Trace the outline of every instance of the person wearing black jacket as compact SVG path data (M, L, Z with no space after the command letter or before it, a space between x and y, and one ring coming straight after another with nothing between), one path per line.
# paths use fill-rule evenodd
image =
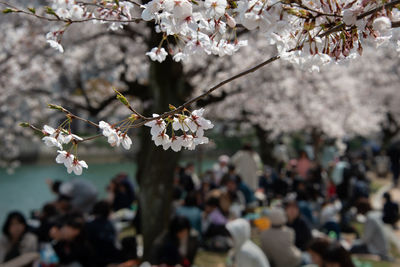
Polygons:
M191 229L189 220L187 218L179 216L175 216L170 222L168 231L163 234L156 240L151 253L151 265L160 265L164 264L170 266L180 265L184 267L189 267L193 262L195 254L196 248L190 240L189 234Z
M304 251L306 250L309 243L312 239L312 235L310 226L307 223L305 219L301 216L299 208L295 201L290 201L285 204L285 208L288 220L286 225L291 228L295 231L295 246Z
M399 205L396 203L392 201L391 196L387 191L383 196L385 200L385 203L383 209L383 215L382 219L384 223L392 225L393 228L396 228L396 224L399 219Z
M94 255L93 249L88 242L85 235L84 228L84 221L82 217L75 214L71 214L61 220L60 219L60 224L55 226L50 229L50 236L53 240L53 248L57 255L59 259L59 263L62 265L66 265L75 263L79 263L84 267L95 267L96 265L95 261L93 261Z

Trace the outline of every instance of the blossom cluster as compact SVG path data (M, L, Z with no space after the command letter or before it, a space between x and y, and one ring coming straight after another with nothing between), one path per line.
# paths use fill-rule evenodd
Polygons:
M196 3L186 0L153 0L143 6L142 19L149 21L154 20L156 24L156 30L167 36L173 36L177 44L173 48L169 43L167 51L161 46L153 48L147 55L153 60L161 62L165 59L169 52L176 61L184 60L193 55L213 54L221 56L234 54L240 47L248 44L247 40L238 40L236 36L237 25L241 25L248 30L260 30L271 45L276 45L281 58L301 67L313 70L318 70L319 66L329 63L332 59L339 60L362 53L362 39L372 37L379 45L391 38L392 34L390 18L395 20L400 17L398 10L389 8L384 11L361 17L357 16L376 7L380 3L373 1L325 1L321 0L313 1L298 1L256 0L243 0L232 2L224 0L207 0ZM328 33L335 27L339 28Z
M61 20L65 20L70 22L75 21L91 21L94 23L100 22L101 23L109 23L109 29L114 31L120 29L130 21L132 20L131 11L133 4L127 1L123 1L115 3L105 1L95 4L96 8L94 9L90 9L90 4L82 2L79 3L74 0L52 0L51 8L47 8L47 13L55 16ZM71 24L67 23L64 29L58 29L47 33L46 38L51 47L53 47L63 54L64 50L61 44L61 40L66 28Z
M79 159L69 152L62 150L61 150L56 151L60 154L56 157L56 162L60 164L64 164L64 165L67 169L68 174L69 173L74 172L75 175L81 175L82 173L83 168L88 168L88 166L86 162L82 160L77 160Z
M240 40L238 36L243 32L243 28L250 31L259 30L270 44L276 46L280 57L302 68L313 70L319 70L319 66L329 63L333 60L342 60L346 58L352 58L363 51L362 42L366 39L372 39L380 46L392 37L392 21L400 20L400 12L393 5L375 12L367 13L382 4L378 1L352 0L309 1L247 0L230 1L224 0L207 0L201 1L179 0L152 0L136 10L141 13L141 19L132 17L134 5L131 1L94 1L93 3L77 2L73 0L53 0L52 4L47 13L55 16L62 21L66 22L65 28L47 33L48 44L62 52L61 39L66 28L73 22L91 21L95 23L107 23L110 30L117 30L130 22L145 21L153 21L157 32L163 35L160 44L146 53L153 61L163 62L169 54L176 61L186 61L191 57L206 55L215 55L219 56L232 55L242 47L248 45L248 40Z
M67 133L66 134L64 129L60 130L61 129L54 129L54 128L47 125L44 125L44 126L42 131L45 136L42 139L46 146L53 147L57 147L61 149L63 149L63 144L67 144L71 142L72 140L76 140L78 141L83 140L82 138L74 134Z
M145 124L145 126L151 127L151 131L152 139L156 146L162 146L165 151L170 148L174 151L177 152L184 148L190 150L194 150L197 145L202 144L206 144L209 142L208 138L204 136L204 131L213 128L214 126L211 122L203 117L204 109L193 110L189 115L181 114L174 115L173 117L168 117L165 119L155 119ZM171 126L171 138L167 133L168 126ZM154 119L160 116L157 114L153 114ZM178 131L182 133L181 135L177 135Z
M102 134L107 138L108 144L109 142L112 147L117 147L121 144L126 150L129 150L132 144L132 141L126 132L122 132L118 127L116 128L104 121L100 121L99 123L99 127L102 131Z
M89 168L85 161L79 159L71 153L64 150L63 145L67 145L73 141L75 147L77 141L82 141L82 138L74 134L69 133L64 129L60 127L56 129L45 124L41 132L45 135L42 139L46 146L51 147L57 147L61 150L56 151L60 154L56 157L56 162L64 165L67 169L68 173L74 172L75 175L82 175L82 168Z

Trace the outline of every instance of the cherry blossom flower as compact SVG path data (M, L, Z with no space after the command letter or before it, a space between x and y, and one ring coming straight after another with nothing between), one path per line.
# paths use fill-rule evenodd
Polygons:
M191 16L192 14L192 4L188 2L190 1L184 0L165 0L164 2L165 8L167 11L172 13L175 18L186 18Z
M192 146L193 140L193 139L192 135L187 135L185 132L185 134L181 136L182 142L182 147L188 148Z
M41 139L44 141L44 142L46 146L51 147L59 147L61 149L63 148L61 143L55 138L51 136L46 136Z
M378 31L381 34L386 35L387 32L391 30L391 22L389 18L385 17L379 17L374 20L373 25L374 30Z
M142 6L141 7L145 9L143 10L141 15L142 19L146 21L150 21L156 18L156 15L162 8L161 0L153 0Z
M170 146L173 151L177 152L181 150L183 143L182 137L178 136L174 136L171 138L171 142Z
M50 32L46 34L47 43L49 43L51 47L55 48L57 50L61 53L65 52L64 51L64 49L61 44L61 38L63 34L63 31L53 31L55 32Z
M166 49L162 48L155 47L150 51L145 54L151 58L151 60L161 62L159 63L163 62L168 54L165 50Z
M357 18L358 12L352 11L354 10L347 9L343 11L343 20L345 24L351 26L351 25L355 25L357 21Z
M74 156L74 155L66 151L60 150L56 151L59 153L56 158L56 162L60 164L64 164L67 168L71 167L75 157Z
M108 144L109 142L111 146L119 146L121 142L120 133L115 129L111 127L111 125L106 122L102 121L99 122L99 127L102 131L102 134L107 138ZM125 145L127 146L129 142L128 139L125 141Z
M46 135L48 135L52 136L56 131L53 127L46 125L44 125L43 128L42 132Z
M209 139L208 138L203 136L203 133L199 134L195 134L197 135L193 136L192 140L193 140L191 144L188 148L188 150L194 150L197 145L203 144L207 144L209 141Z
M227 6L227 1L225 0L205 0L204 6L206 7L206 14L208 18L213 18L218 19L224 15L225 14L225 10Z
M85 12L83 8L79 5L73 5L70 11L70 15L72 19L80 20L81 19L84 17L84 12Z
M66 135L60 134L61 137L62 135L62 139L61 143L66 144L67 144L73 140L80 141L81 141L84 139L78 136L79 135L72 134Z
M164 148L166 151L166 147L171 144L170 143L171 141L168 135L163 131L157 135L153 135L152 137L152 141L153 140L156 146L158 146L162 145Z
M82 160L79 160L76 158L75 157L71 165L69 166L67 166L67 172L70 173L74 172L75 175L81 175L82 173L83 168L88 168L88 166L86 162Z
M129 150L132 144L132 141L129 136L125 133L123 135L122 133L121 142L122 146L127 150Z
M151 127L151 134L152 136L156 136L158 135L165 130L166 124L163 119L158 119L160 120L153 120L146 123L145 126ZM157 114L153 114L153 118L160 116Z
M176 131L181 130L185 132L189 130L188 123L189 123L189 119L185 116L183 115L179 115L178 118L175 117L172 124L174 130Z
M188 59L188 55L184 53L180 52L178 53L177 53L173 56L173 60L177 62L186 62Z

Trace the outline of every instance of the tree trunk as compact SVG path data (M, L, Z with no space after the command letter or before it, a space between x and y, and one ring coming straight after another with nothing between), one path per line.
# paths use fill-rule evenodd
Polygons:
M275 166L277 163L274 157L273 156L274 142L269 140L269 132L262 129L259 125L255 125L254 127L256 131L256 133L259 143L259 148L260 156L262 160L263 163L270 166Z
M313 150L314 154L314 160L315 162L320 164L321 162L320 163L321 158L320 157L322 152L323 144L322 133L318 130L314 128L311 133Z
M139 197L141 216L141 230L144 242L144 260L151 260L151 249L155 240L163 231L167 227L171 212L173 181L175 167L177 166L180 154L175 152L170 149L166 151L160 147L156 147L151 138L149 127L142 127L141 132L141 146L138 157L138 168L137 177L140 188ZM185 81L182 65L173 61L169 57L163 63L151 62L149 72L149 83L148 87L152 96L152 104L143 112L149 117L153 113L161 113L168 110L168 104L177 105L182 104L191 89Z

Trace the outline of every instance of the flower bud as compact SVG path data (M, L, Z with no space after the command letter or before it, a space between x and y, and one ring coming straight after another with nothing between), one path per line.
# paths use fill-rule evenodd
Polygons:
M26 128L30 126L31 125L27 122L22 122L18 124L20 125L19 126Z
M63 111L63 107L62 107L58 105L50 104L48 104L48 108L56 110Z
M229 27L234 28L235 28L236 24L236 22L234 18L227 14L225 14L226 20Z
M118 94L116 97L120 102L127 106L129 105L128 101L127 100L122 94Z
M114 88L113 88L116 93L117 93L116 98L122 103L127 106L129 106L129 102L128 101L119 91Z
M16 11L10 8L5 8L7 9L2 10L2 14L3 13L5 14L14 12Z

